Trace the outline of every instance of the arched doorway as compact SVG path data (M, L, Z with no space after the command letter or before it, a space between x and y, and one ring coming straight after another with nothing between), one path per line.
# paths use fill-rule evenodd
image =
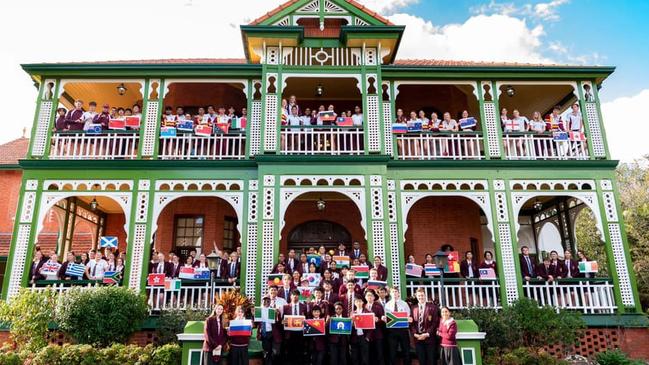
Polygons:
M326 250L335 249L338 244L342 242L348 247L351 243L351 236L349 232L343 225L333 222L322 220L316 220L303 223L294 228L288 236L288 249L304 250L312 246L325 246Z

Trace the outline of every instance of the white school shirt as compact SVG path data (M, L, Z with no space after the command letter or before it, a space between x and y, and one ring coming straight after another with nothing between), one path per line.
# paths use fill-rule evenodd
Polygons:
M82 118L81 118L84 123L84 125L83 129L86 130L93 124L93 119L97 114L98 113L94 112L87 111L82 114Z
M454 129L459 126L458 125L457 121L453 119L452 119L449 121L443 120L441 124L442 124L442 128L439 128L449 131L455 130Z
M363 114L354 114L352 115L353 125L356 126L362 126L363 124Z
M529 123L532 131L539 132L543 132L545 131L546 125L545 121L541 120L531 120Z
M582 127L582 118L581 113L577 113L576 115L571 112L566 117L568 125L564 126L567 128L569 124L569 127L571 131L581 131Z
M526 117L522 116L520 116L516 118L511 119L518 125L518 131L524 131L526 130L526 126L529 122L529 121Z
M391 299L385 304L384 308L386 313L391 313L395 311L395 303L396 305L396 311L399 312L407 312L409 317L411 315L411 311L409 306L405 301L401 300L402 299L398 300Z
M428 118L424 117L425 118L419 118L422 124L422 128L429 128L430 126L430 120Z
M86 266L87 266L89 270L89 274L91 279L102 279L106 270L108 266L107 262L103 259L101 259L98 263L96 260L92 260L88 262ZM93 274L94 271L94 276Z
M441 120L439 119L435 119L437 120L431 120L429 124L429 128L432 129L439 129L441 126Z
M287 120L289 126L300 126L302 118L296 115L289 115Z

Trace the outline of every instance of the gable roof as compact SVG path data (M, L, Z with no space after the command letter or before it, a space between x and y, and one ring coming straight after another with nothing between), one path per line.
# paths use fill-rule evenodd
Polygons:
M304 0L288 0L288 1L280 5L276 8L270 11L258 18L252 21L249 25L258 25L283 11L288 8ZM395 25L387 19L376 12L371 10L367 8L363 5L354 0L338 0L349 4L354 7L383 24L388 25Z
M4 144L0 145L0 165L18 165L18 161L25 158L27 155L29 147L29 138L22 137L9 142Z

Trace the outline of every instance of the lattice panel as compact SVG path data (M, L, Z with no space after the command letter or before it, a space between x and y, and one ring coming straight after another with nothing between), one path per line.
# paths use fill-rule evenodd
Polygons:
M265 188L263 189L264 195L264 219L273 219L274 217L274 189L272 188Z
M20 224L17 234L11 273L8 289L8 299L10 299L14 296L17 295L21 287L21 283L25 268L27 264L26 259L27 250L31 231L31 224Z
M597 104L589 102L590 103L586 103L586 114L588 121L589 131L590 135L588 136L593 149L593 153L595 157L606 157L606 152L604 146L603 135L600 126L599 114L597 110Z
M265 63L268 64L273 65L277 65L279 62L280 57L279 56L280 51L279 47L267 47L266 50L266 54Z
M47 138L50 128L49 129L52 111L53 103L52 101L41 101L40 107L38 115L37 122L36 131L34 135L34 139L32 142L32 156L43 156L45 152Z
M390 102L383 102L383 116L384 128L385 152L388 156L393 154L393 146L392 123L392 111Z
M591 190L595 188L595 180L510 180L509 183L512 190L546 190L550 191L559 190Z
M483 103L488 143L488 152L491 157L499 157L501 154L500 140L499 136L498 131L500 127L497 116L498 115L495 108L495 104L492 102L485 102Z
M148 209L149 203L149 193L145 192L139 192L137 198L136 223L145 223L147 220Z
M274 243L274 221L263 221L262 242L262 269L261 278L266 278L272 269L274 258L273 259Z
M618 275L619 284L619 288L621 295L623 306L633 306L635 305L633 292L630 280L624 247L619 224L615 223L609 223L608 227L617 275Z
M250 146L249 154L252 156L259 154L260 150L261 142L261 113L262 105L261 101L252 101L251 119L250 124L249 138L248 142Z
M372 234L373 250L374 256L380 256L383 262L386 262L385 247L384 225L383 221L372 221Z
M143 136L141 144L141 150L142 156L153 156L155 151L155 142L157 138L156 133L157 126L159 122L158 114L159 112L159 102L154 100L152 102L151 100L147 102L146 109L146 114L143 127Z
M266 95L266 104L264 130L264 151L275 151L277 147L277 135L278 99L277 95Z
M389 222L397 222L396 196L396 192L388 192L387 196L388 200L388 216Z
M499 222L507 222L509 221L507 204L506 200L506 196L504 192L502 192L495 193L496 206L496 210L498 221Z
M372 219L383 219L383 201L382 190L379 186L379 188L371 188L372 212Z
M392 285L400 288L400 249L398 239L398 227L397 223L390 223L389 226L390 246L391 250L391 271Z
M129 279L129 288L140 291L141 278L143 265L143 259L147 224L136 224L134 228L134 238L131 240L132 244L129 248L131 252L131 269Z
M505 279L507 302L511 304L518 299L517 280L516 269L514 259L514 255L509 224L503 223L498 223L498 230L500 245L500 258L503 264L503 267Z
M246 296L253 298L255 295L255 282L257 278L256 272L257 264L257 224L253 223L248 225L246 243L247 241L246 264L246 275L245 279L246 287Z
M33 217L35 205L36 196L36 192L25 192L23 196L23 205L21 210L21 214L20 223L31 223Z
M258 193L256 192L249 192L248 207L248 221L251 222L257 222L258 212Z
M372 66L376 66L378 61L377 58L377 50L374 48L366 48L365 51L364 55L364 59L365 65ZM376 75L373 75L375 79L376 79Z
M602 193L605 211L607 217L607 221L612 222L618 222L618 215L617 213L615 197L613 192L606 192Z
M366 114L367 118L368 140L368 147L369 152L380 152L382 142L380 137L379 122L379 114L378 95L367 95L367 110Z

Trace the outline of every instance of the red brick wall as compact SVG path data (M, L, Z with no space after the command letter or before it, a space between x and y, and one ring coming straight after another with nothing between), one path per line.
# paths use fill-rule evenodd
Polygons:
M480 208L474 203L466 198L452 197L428 197L417 202L411 209L407 217L408 229L405 234L405 255L413 254L418 262L422 262L426 253L434 254L443 244L451 244L462 256L466 250L470 250L470 238L478 239L478 248L482 247L482 239L480 217Z
M649 361L649 329L645 328L587 328L578 345L573 348L564 348L560 346L547 346L546 349L549 353L558 358L565 358L567 354L577 354L589 358L593 358L597 353L615 349L620 349L634 359L641 359L645 361Z
M353 241L358 241L365 252L367 247L365 237L365 232L361 224L361 216L356 204L350 201L341 200L339 201L327 201L325 211L317 211L314 201L293 201L285 213L285 225L281 232L280 248L280 252L287 253L288 249L288 238L291 232L300 224L311 221L322 220L340 224L346 228L350 234Z
M13 227L22 179L22 172L13 170L0 171L0 196L4 197L0 201L0 256L7 256L9 249L13 231Z
M224 216L237 217L236 213L230 205L219 198L209 197L185 197L174 200L167 205L160 215L154 244L156 249L168 253L173 247L175 215L204 215L203 252L211 252L213 241L216 241L217 247L222 247ZM240 241L235 243L235 247L240 245Z
M127 232L124 230L125 218L124 214L108 214L106 219L106 223L104 233L105 236L114 236L118 238L118 247L121 252L127 249Z

